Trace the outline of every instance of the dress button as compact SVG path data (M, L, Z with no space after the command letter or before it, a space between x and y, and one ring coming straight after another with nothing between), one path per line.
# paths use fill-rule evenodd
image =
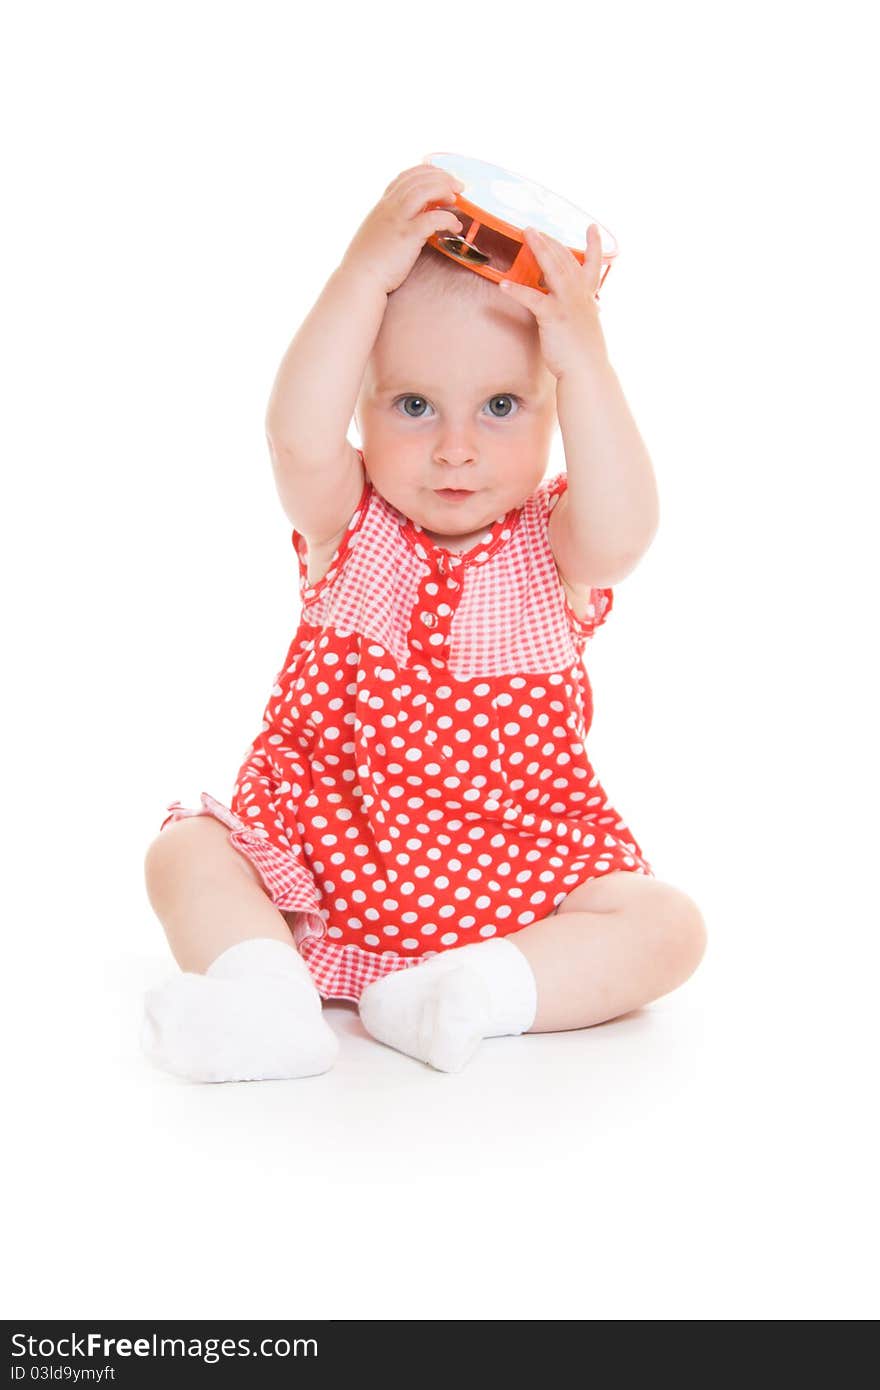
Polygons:
M421 613L421 618L424 625L429 628L433 628L437 625L438 619L434 613L428 611Z

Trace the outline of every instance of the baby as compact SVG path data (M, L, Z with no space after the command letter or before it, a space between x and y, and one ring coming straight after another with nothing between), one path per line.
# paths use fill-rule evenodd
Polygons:
M586 758L593 696L582 658L586 642L610 614L613 586L631 572L655 534L659 508L651 463L609 361L597 313L602 254L597 227L589 227L583 266L565 245L530 228L524 234L541 270L545 290L491 281L424 244L432 233L465 231L454 210L459 181L426 163L400 173L362 224L280 364L265 422L278 492L291 526L300 582L301 618L227 806L203 792L197 811L173 803L146 855L146 889L182 972L147 995L142 1044L155 1063L193 1081L297 1078L327 1071L338 1055L338 1038L322 1013L322 999L353 1001L370 1036L441 1071L458 1072L488 1037L589 1027L633 1010L674 989L692 974L706 949L704 919L689 896L658 879ZM564 443L566 472L544 479L557 421ZM354 413L363 450L345 437Z

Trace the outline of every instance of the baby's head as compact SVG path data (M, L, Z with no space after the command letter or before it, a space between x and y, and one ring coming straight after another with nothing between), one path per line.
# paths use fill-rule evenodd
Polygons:
M454 262L426 244L406 280L389 297L384 318L365 371L355 413L369 476L380 495L439 541L475 537L496 518L526 500L544 478L557 419L555 379L543 362L535 316L499 291L497 284ZM472 495L457 501L440 495L442 489L468 490Z

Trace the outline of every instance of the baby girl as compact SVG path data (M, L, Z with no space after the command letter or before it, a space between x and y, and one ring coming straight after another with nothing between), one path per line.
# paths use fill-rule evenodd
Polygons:
M331 1068L340 1047L321 1001L350 1000L371 1037L443 1072L463 1069L485 1038L590 1027L640 1007L677 987L693 973L706 947L700 909L681 890L658 880L631 830L610 802L586 754L593 698L583 659L586 642L611 613L613 586L631 572L657 532L658 502L652 466L609 360L597 313L602 250L596 226L587 229L584 264L563 244L530 228L524 235L542 273L544 289L494 282L424 244L434 232L464 232L454 208L461 182L428 163L400 173L364 221L281 361L265 424L279 498L291 525L301 605L299 622L227 806L203 792L198 810L173 803L146 855L146 887L181 972L147 995L142 1044L155 1063L185 1078L212 1082L310 1076ZM557 422L564 442L565 472L544 479ZM353 414L364 448L346 439Z

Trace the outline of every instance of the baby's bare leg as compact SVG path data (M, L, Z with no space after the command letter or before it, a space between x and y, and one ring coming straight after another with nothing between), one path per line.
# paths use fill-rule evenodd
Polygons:
M537 1015L528 1032L561 1031L593 1026L643 1006L677 988L695 971L706 949L706 928L697 905L677 888L647 876L619 870L581 885L559 906L558 912L507 937L525 954L537 981Z
M230 843L228 827L208 815L189 817L169 824L150 845L145 859L145 880L149 900L165 930L172 953L182 970L203 973L224 950L239 942L254 938L270 938L294 945L285 917L273 904L254 866Z
M409 971L393 973L367 986L359 1002L360 1017L368 1032L382 1042L447 1072L462 1069L484 1038L524 1032L559 1031L589 1027L639 1007L679 986L696 968L705 948L705 929L699 909L685 894L648 876L624 872L613 872L580 886L561 902L558 912L519 931L442 953Z
M321 998L304 960L298 955L286 918L274 906L255 869L229 842L229 830L213 818L201 815L170 823L149 847L144 868L149 899L164 928L181 973L147 994L141 1038L145 1052L162 1068L196 1081L235 1081L310 1076L326 1071L336 1059L339 1040L322 1015Z

